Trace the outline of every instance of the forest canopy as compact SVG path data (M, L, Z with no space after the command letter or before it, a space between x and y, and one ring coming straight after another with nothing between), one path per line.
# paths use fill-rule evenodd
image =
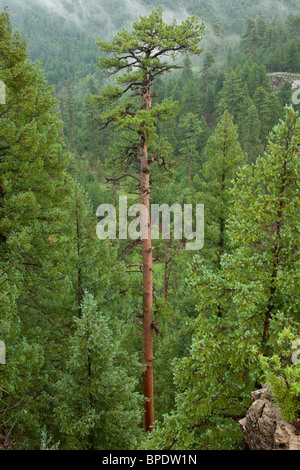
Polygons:
M270 2L167 0L163 2L136 1L121 8L118 1L58 1L54 10L48 2L0 0L0 83L5 93L0 102L0 450L245 450L245 441L239 423L251 405L251 393L267 384L281 413L289 423L300 422L300 365L295 359L295 347L299 342L299 246L299 187L300 109L297 91L300 86L300 13L295 0ZM199 227L195 209L204 206L204 243L200 250L187 250ZM158 237L152 236L150 205L167 208L168 226L158 223ZM135 239L122 234L121 215L125 198L131 209L124 228L134 227ZM189 232L182 230L177 238L178 221L187 214L187 207L193 208ZM101 239L97 227L104 215L116 228Z

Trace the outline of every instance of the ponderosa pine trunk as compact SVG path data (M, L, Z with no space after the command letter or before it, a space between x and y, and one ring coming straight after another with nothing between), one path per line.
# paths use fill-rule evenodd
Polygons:
M150 218L150 164L148 156L148 145L149 135L146 134L142 125L140 143L141 173L141 202L147 209L148 238L142 239L143 265L143 362L146 367L143 376L143 392L145 399L145 431L152 431L154 424L154 403L153 380L153 314L153 286L152 255L151 227ZM142 109L146 111L151 110L151 83L145 78L142 91Z

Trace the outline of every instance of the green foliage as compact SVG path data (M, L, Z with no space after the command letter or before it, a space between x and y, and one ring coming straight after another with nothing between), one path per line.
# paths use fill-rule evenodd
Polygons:
M300 299L297 284L299 273L299 234L296 228L299 210L299 166L298 149L300 136L299 129L300 121L293 108L287 108L285 121L281 121L270 135L268 152L258 159L254 168L245 166L238 175L232 191L233 197L227 231L232 251L223 254L219 272L214 272L199 256L195 257L188 279L190 290L197 294L197 309L199 313L189 355L176 361L174 380L177 388L175 410L167 416L145 445L153 448L192 449L233 449L238 447L242 438L237 422L246 412L251 394L256 385L262 382L263 377L258 355L272 356L278 335L290 322L298 325ZM297 380L298 368L291 368L289 377ZM295 399L290 395L284 402ZM296 380L295 394L299 393Z
M136 447L140 438L141 430L139 426L142 418L141 398L135 391L136 379L129 376L119 363L119 342L113 338L113 333L106 318L97 308L97 304L91 294L86 293L81 307L82 313L81 318L74 318L75 326L74 334L70 339L70 356L66 364L66 371L62 375L56 386L55 400L56 404L55 410L56 418L63 436L62 447L69 449L92 449L96 450L111 449L132 449Z
M188 175L191 183L195 172L195 165L199 164L199 141L203 132L201 124L198 117L194 113L190 112L182 116L179 123L179 129L182 133L183 136L181 141L181 145L179 150L182 157L185 162L183 166L187 168Z
M201 253L209 262L218 266L220 265L220 258L227 248L228 241L226 231L226 223L232 202L231 187L232 189L232 181L240 167L246 163L246 158L242 151L238 140L237 127L234 123L232 117L226 109L214 132L210 137L205 148L205 155L206 161L203 165L202 177L199 182L200 190L197 194L197 199L201 201L205 207L206 222L205 229L205 246Z
M111 43L99 39L97 43L101 52L111 53L110 57L99 58L99 67L111 74L124 73L115 77L119 86L109 86L102 90L98 98L99 105L109 107L102 114L101 118L105 124L113 123L117 130L127 129L144 136L149 145L153 145L156 135L157 122L167 120L178 114L178 107L176 102L169 98L163 100L150 106L146 106L137 99L132 98L132 95L141 97L144 89L152 86L152 82L160 75L178 68L169 58L174 61L179 53L186 52L198 55L201 51L199 44L204 33L204 27L194 15L177 26L175 18L171 25L164 22L161 8L147 16L141 17L139 22L135 22L130 33L125 30L117 34ZM131 93L131 97L127 97L129 90ZM111 105L117 99L116 106ZM124 95L123 101L119 99Z
M252 19L247 19L247 28L241 41L243 49L247 55L250 55L260 64L264 63L270 72L274 72L281 71L295 73L300 71L299 54L300 41L299 20L299 14L287 16L284 23L275 21L268 25L260 16L256 20Z
M286 328L279 333L274 355L268 358L263 356L260 357L265 379L284 419L292 421L299 418L300 410L300 369L297 351L300 345L299 336L295 335L290 328Z
M0 210L0 263L1 281L0 290L1 306L0 325L1 337L7 345L7 364L1 370L1 385L12 394L14 401L23 400L30 403L31 412L25 411L21 417L29 437L39 432L39 416L44 406L44 397L40 392L47 382L50 371L47 367L47 350L57 333L50 320L60 309L60 296L55 293L54 283L57 290L65 288L66 284L63 279L64 267L57 266L66 245L62 235L66 213L70 179L66 173L67 156L63 154L62 143L59 134L59 120L55 112L55 102L38 67L32 65L27 59L25 45L17 33L13 35L7 11L0 14L0 46L1 64L0 77L6 84L7 96L6 105L1 105ZM41 342L41 330L44 334ZM56 302L52 303L55 295Z
M98 5L90 16L90 2L85 2L85 16L78 22L70 23L37 5L35 10L12 0L0 1L10 6L14 23L26 38L28 48L18 33L14 33L6 10L0 16L0 79L6 83L7 103L0 106L0 339L6 342L7 363L0 366L0 400L19 406L20 416L15 427L12 417L5 428L3 420L17 412L13 407L0 422L1 440L9 431L11 440L8 447L17 448L23 443L13 444L21 425L26 449L138 449L238 449L242 438L238 422L249 406L252 391L267 381L284 416L290 420L299 418L299 365L291 362L292 344L299 336L299 119L290 105L292 92L289 81L275 94L269 83L267 72L300 72L299 18L294 0L284 1L294 14L281 21L274 17L279 2L272 2L271 8L251 2L216 1L216 10L209 1L185 0L185 10L205 15L207 40L201 42L205 27L194 15L180 24L165 21L161 8L133 23L131 13L120 8L118 0L100 1L104 14L98 15ZM102 202L118 205L118 196L137 191L139 138L147 139L151 169L152 203L205 203L205 246L196 258L184 249L185 241L154 241L154 357L156 429L143 445L140 353L141 285L139 249L123 240L101 241L96 238L96 209ZM140 101L144 79L151 85L152 103L147 110ZM55 85L56 102L39 67L27 60L27 52L31 60L40 60L48 82ZM101 32L99 68L96 64L97 46L94 39ZM72 15L80 0L64 3ZM179 3L167 0L164 5L172 11ZM244 35L234 42L227 33ZM112 31L121 30L109 43ZM108 75L117 71L115 83ZM112 13L112 24L105 12Z
M46 427L44 427L42 431L41 437L40 450L46 451L53 450L59 450L59 448L60 442L56 443L53 443L53 439L50 437L48 437Z

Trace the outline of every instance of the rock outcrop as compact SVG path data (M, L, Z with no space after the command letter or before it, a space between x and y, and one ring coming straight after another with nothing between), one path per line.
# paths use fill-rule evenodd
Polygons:
M292 90L294 91L298 88L300 87L300 74L294 74L286 72L276 72L274 73L270 73L266 74L268 75L269 82L275 93L279 92L282 86L285 82L290 82Z
M239 422L241 428L243 433L247 448L251 450L300 450L300 437L295 425L284 420L275 404L268 387L264 386L261 390L256 391L252 393L252 398L253 402L247 413L246 417Z

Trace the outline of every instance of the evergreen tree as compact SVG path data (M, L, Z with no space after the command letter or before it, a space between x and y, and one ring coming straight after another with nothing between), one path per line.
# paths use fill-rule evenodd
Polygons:
M204 204L206 217L205 234L205 248L202 250L209 261L219 267L222 254L224 253L227 245L226 223L232 201L231 193L232 181L239 167L246 163L246 159L242 151L238 140L237 127L234 122L228 111L225 111L214 132L208 140L205 150L206 161L203 166L203 181L200 181L200 190L197 196L197 200Z
M98 44L102 52L113 53L112 57L99 59L101 68L108 70L112 73L126 72L117 76L117 86L110 86L103 91L99 98L99 102L105 105L115 102L125 95L125 99L102 115L105 126L112 122L118 130L129 129L135 134L135 142L133 154L134 159L131 166L135 170L138 155L140 160L139 176L128 175L139 181L139 187L141 204L147 208L147 220L145 224L147 232L147 237L142 238L143 266L143 363L147 366L143 376L144 395L147 400L145 406L145 427L148 432L154 424L153 371L153 301L152 252L150 215L150 170L152 163L162 158L158 148L151 157L150 150L154 144L156 133L156 124L158 120L165 120L177 113L177 106L168 99L159 104L152 104L153 82L158 76L180 67L166 60L167 53L174 60L179 52L200 54L199 42L204 32L204 26L193 16L184 21L181 25L177 25L176 20L170 25L164 23L162 16L161 7L146 17L141 17L139 22L135 22L131 33L124 30L115 37L112 43L99 40ZM125 94L129 91L138 98L134 100ZM129 161L127 152L126 161L127 169Z
M236 449L242 443L238 422L245 414L250 402L251 391L262 383L264 375L258 356L262 355L266 358L276 352L278 335L288 326L296 331L299 324L299 307L300 299L298 286L299 270L299 232L297 228L299 209L299 159L300 119L292 108L288 108L285 121L279 123L270 135L268 151L258 159L253 169L247 166L240 171L233 189L234 204L229 218L228 233L233 250L222 256L220 273L215 273L205 266L200 257L196 257L192 266L189 279L190 287L198 293L197 307L199 314L190 354L177 362L174 380L177 385L176 411L165 418L164 424L153 434L150 445L155 448L190 449ZM223 316L218 315L221 301ZM267 360L263 368L267 371ZM285 404L289 400L285 395Z
M223 114L225 110L228 110L231 115L232 115L235 122L239 122L241 111L243 107L243 103L246 97L246 94L241 81L241 76L238 70L229 70L226 75L223 88L219 94L220 99L218 107L219 113Z
M243 36L242 40L242 44L245 51L248 54L254 55L255 52L259 41L260 35L255 20L251 19L247 19L247 29Z
M289 82L285 82L282 86L280 90L277 95L281 105L283 106L281 107L289 106L292 101L292 91L291 86Z
M261 86L256 89L253 99L253 102L256 107L261 125L260 128L260 138L266 148L268 134L272 128L275 124L279 117L279 107L278 98L274 95L272 91L267 91Z
M244 151L248 156L248 162L254 162L262 149L262 147L260 144L260 130L261 126L257 110L251 98L245 99L245 109L242 123L241 128L241 132L240 139L242 147Z
M27 60L26 47L18 34L13 34L9 17L6 11L0 15L0 50L1 62L0 79L6 83L6 105L1 105L0 150L0 270L2 275L0 288L1 304L0 326L1 338L7 344L7 363L1 372L1 384L16 401L23 399L30 403L30 413L23 417L28 436L36 437L45 400L40 391L46 383L50 372L45 370L57 352L51 353L51 346L59 336L60 322L56 316L61 310L62 297L54 293L54 287L62 292L67 288L63 275L62 250L68 245L63 237L65 225L70 180L66 173L67 160L63 153L59 134L61 127L59 119L55 112L55 102L39 69Z
M75 161L77 161L76 143L75 140L75 126L76 114L74 96L71 86L68 86L66 90L66 105L65 103L66 109L67 120L69 127L70 135L70 139L72 146L73 154L74 152Z
M206 84L206 90L208 87L208 82L210 78L211 74L211 69L215 62L215 58L213 54L211 52L207 52L205 55L203 63L203 74L205 78Z
M70 340L70 356L67 362L65 371L56 385L55 401L56 403L55 414L63 437L62 446L69 450L122 450L136 448L141 436L141 429L139 425L142 418L141 396L135 392L136 380L128 375L120 365L120 357L119 344L114 337L107 318L98 310L97 304L91 294L85 293L81 307L82 314L80 318L74 318L75 330Z
M179 123L179 128L182 132L183 137L181 141L180 153L188 163L187 167L190 181L191 183L195 172L195 164L199 164L199 139L202 133L202 129L201 124L198 118L195 114L190 112L182 117Z

